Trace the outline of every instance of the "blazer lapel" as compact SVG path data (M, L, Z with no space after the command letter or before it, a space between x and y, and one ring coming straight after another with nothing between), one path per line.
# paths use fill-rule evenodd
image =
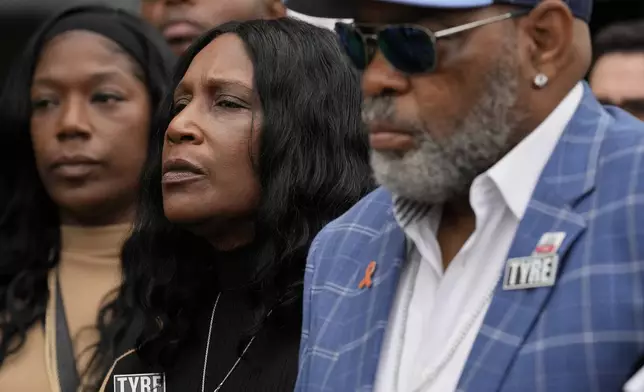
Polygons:
M365 248L360 257L364 262L364 267L355 283L356 289L364 277L364 272L368 267L368 263L372 261L376 262L376 269L373 276L373 286L369 288L358 289L360 293L354 298L352 306L358 309L363 309L367 310L362 320L356 318L356 332L360 335L367 338L360 348L360 359L357 363L359 370L357 376L357 390L369 390L374 385L383 341L391 310L397 289L403 264L406 257L406 242L404 233L394 220L391 225L378 237L374 238L370 245Z
M332 310L332 316L327 315L325 330L324 349L337 354L337 359L323 384L336 390L370 391L374 385L382 343L390 312L397 288L401 270L405 257L406 242L404 233L398 225L393 214L393 207L389 206L386 213L385 222L378 224L381 228L370 240L354 249L355 253L341 263L336 263L327 281L335 283L321 294L331 300L325 301ZM373 261L375 267L371 279L371 286L359 287ZM364 214L377 215L376 211L366 210ZM387 203L391 205L391 196L387 193ZM342 292L339 296L338 289Z
M564 271L568 251L585 229L585 219L573 209L594 187L594 177L600 148L610 117L595 100L585 85L585 95L576 113L564 132L543 172L524 216L517 231L507 259L531 255L542 235L549 232L565 232L566 237L558 252L559 256L558 276ZM554 286L527 290L503 291L501 278L495 293L460 379L458 391L498 391L518 351L535 324L537 318L548 301Z

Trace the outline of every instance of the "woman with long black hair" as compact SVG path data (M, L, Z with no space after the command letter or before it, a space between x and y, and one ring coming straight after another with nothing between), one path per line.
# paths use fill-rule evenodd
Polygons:
M284 19L269 21L234 22L220 26L199 39L181 58L174 79L174 92L163 106L167 117L154 137L155 145L148 160L134 233L124 247L125 281L122 298L137 296L146 313L146 328L138 349L120 359L105 382L103 391L126 391L143 384L169 392L192 391L290 391L295 384L301 324L302 281L307 253L314 236L328 222L342 214L372 188L366 133L362 131L360 114L361 98L359 78L341 51L332 32L296 20Z
M132 345L142 326L126 297L116 301L108 294L117 290L121 281L120 250L131 229L138 190L139 177L147 155L152 114L157 109L170 81L173 56L158 33L137 18L124 12L102 7L81 7L68 10L49 20L35 35L9 74L0 106L0 139L4 143L0 161L0 375L0 391L76 391L82 387L95 392L114 358Z

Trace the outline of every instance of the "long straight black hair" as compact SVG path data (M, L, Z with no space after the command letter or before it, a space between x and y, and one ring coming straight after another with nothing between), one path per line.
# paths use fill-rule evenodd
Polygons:
M241 39L254 66L254 89L261 102L263 118L259 135L259 150L254 155L255 170L261 186L261 202L256 214L254 244L255 276L253 288L257 299L257 329L263 325L269 308L274 310L267 324L276 322L298 335L301 323L301 291L307 252L314 237L325 224L342 214L373 188L366 135L363 131L360 114L361 96L359 76L345 57L332 32L297 20L280 19L227 23L212 30L200 38L180 59L173 81L175 88L183 77L195 56L212 41L223 34L235 34ZM194 316L213 305L203 295L213 283L204 272L216 261L208 243L169 222L164 216L161 183L161 152L166 129L172 118L173 99L169 94L163 105L164 118L160 119L143 179L142 191L134 233L124 246L123 259L125 270L124 298L137 297L146 314L146 331L140 341L139 352L147 362L167 366L172 364L178 348L191 335Z
M122 11L98 6L82 6L71 8L48 20L33 36L10 70L0 101L0 138L3 142L3 150L0 154L0 255L0 366L23 346L27 332L36 322L43 322L49 295L47 280L49 272L59 262L60 240L58 209L46 192L37 172L30 133L31 101L30 92L34 71L50 29L64 18L88 13L104 15L109 20L121 24L147 43L147 64L138 64L149 94L152 110L156 111L168 88L174 59L159 34L137 18ZM87 370L91 380L99 382L113 361L123 337L124 328L130 323L129 319L133 312L127 305L133 300L106 303L100 310L96 328L101 336ZM92 385L87 388L97 390Z

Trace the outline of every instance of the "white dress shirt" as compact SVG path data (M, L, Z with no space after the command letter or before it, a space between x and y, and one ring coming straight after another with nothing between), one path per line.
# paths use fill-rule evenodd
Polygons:
M375 392L449 392L455 390L503 269L507 255L519 223L525 212L541 173L565 128L574 114L583 96L583 86L579 83L542 124L490 169L475 179L470 190L470 202L476 217L475 230L445 270L436 236L441 216L441 206L437 206L409 221L403 221L401 212L397 210L397 218L407 237L409 251L391 312L381 355L375 388Z
M644 368L642 368L626 383L623 389L623 392L644 392Z

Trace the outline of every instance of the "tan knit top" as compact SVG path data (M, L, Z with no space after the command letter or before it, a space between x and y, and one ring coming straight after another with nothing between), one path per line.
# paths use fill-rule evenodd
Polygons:
M97 314L107 295L119 286L121 279L120 256L121 247L131 228L129 224L99 227L83 227L61 226L61 253L59 267L60 285L68 324L73 341L78 370L81 376L92 353L86 349L95 344L98 336L97 332L91 327L95 325ZM25 392L43 392L58 391L57 387L51 385L46 366L45 334L41 323L35 323L28 332L26 342L19 352L9 357L0 369L0 391Z

